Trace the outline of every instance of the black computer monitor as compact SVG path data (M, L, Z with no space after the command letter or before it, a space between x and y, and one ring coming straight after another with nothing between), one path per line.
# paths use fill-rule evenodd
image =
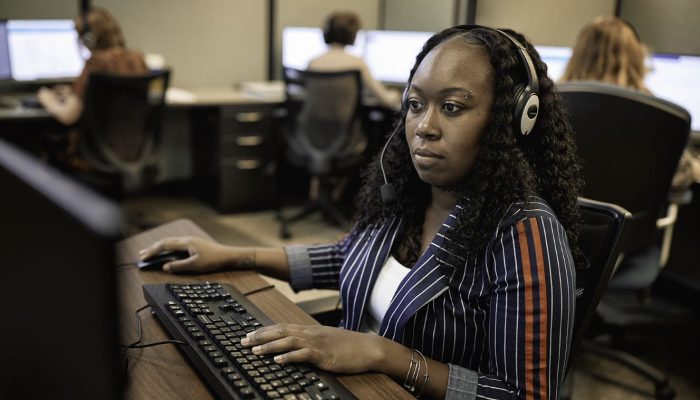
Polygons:
M0 399L118 399L122 397L122 377L119 358L114 246L121 234L121 214L116 206L76 183L34 158L0 140L0 284Z
M68 19L60 20L7 20L5 24L10 71L12 80L22 82L42 80L58 80L76 78L82 71L87 54L81 54L87 51L80 45L73 21Z

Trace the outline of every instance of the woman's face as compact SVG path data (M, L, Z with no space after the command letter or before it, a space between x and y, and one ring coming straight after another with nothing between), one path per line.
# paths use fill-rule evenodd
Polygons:
M434 186L444 188L462 181L473 164L480 147L480 139L489 121L491 108L494 101L494 76L486 51L481 46L467 43L460 37L454 37L437 46L427 54L417 69L407 93L408 107L405 123L405 133L414 166L421 180Z

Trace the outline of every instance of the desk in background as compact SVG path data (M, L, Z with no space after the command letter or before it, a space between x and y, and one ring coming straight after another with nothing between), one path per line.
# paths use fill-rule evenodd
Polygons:
M182 353L178 351L174 344L140 349L130 349L127 354L129 361L126 389L126 399L210 399L214 397ZM137 335L134 311L147 303L143 298L142 285L148 283L215 281L231 285L240 291L245 292L269 285L258 274L250 271L226 272L196 276L173 275L156 271L140 271L134 265L118 268L118 273L120 308L119 314L122 342L131 342ZM117 249L118 265L136 261L139 250L154 241L167 236L191 235L206 238L211 237L189 220L178 220L134 236L119 243ZM412 399L410 395L391 379L382 374L369 373L356 375L338 376L339 380L360 399ZM274 288L249 295L251 301L273 320L280 322L307 324L319 324L313 318L306 314ZM142 313L143 339L148 342L167 339L166 332L151 314Z

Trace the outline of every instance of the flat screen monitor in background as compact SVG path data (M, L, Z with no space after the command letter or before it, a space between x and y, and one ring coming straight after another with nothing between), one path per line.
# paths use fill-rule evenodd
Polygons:
M645 81L647 86L655 96L671 101L687 109L691 116L691 130L700 132L700 56L675 55L671 54L654 54L649 63L650 70Z
M548 76L555 82L559 80L564 73L569 59L571 57L572 51L571 47L555 46L549 46L537 45L535 48L539 54L541 59L548 66Z
M10 61L7 43L6 25L6 21L0 20L0 80L7 80L11 78Z
M364 59L373 77L378 80L386 83L401 84L406 84L411 69L414 65L417 55L425 43L433 34L432 32L396 31L373 30L365 32L365 46Z
M282 66L302 70L306 70L310 60L326 52L327 46L323 38L323 33L320 28L310 27L284 27L282 37ZM359 57L362 57L364 40L364 32L361 31L357 34L354 46L346 46L346 51Z
M0 295L2 326L0 330L0 341L3 345L0 360L0 399L120 399L122 391L122 366L119 360L116 289L115 244L121 234L121 213L116 206L69 179L43 163L0 140L0 186L3 190L0 220Z
M8 20L6 24L11 76L14 81L33 81L38 80L76 78L81 72L84 64L84 60L73 21L67 20Z

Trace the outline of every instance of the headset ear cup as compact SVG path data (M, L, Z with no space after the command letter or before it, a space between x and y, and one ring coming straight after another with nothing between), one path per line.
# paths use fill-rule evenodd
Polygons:
M514 122L514 129L521 135L526 136L530 134L534 127L539 113L539 98L537 93L531 91L526 87L523 86L517 89L516 94L517 101L513 118Z
M82 42L88 49L92 51L94 49L95 43L95 35L91 32L87 32L83 33L80 37L80 38Z

